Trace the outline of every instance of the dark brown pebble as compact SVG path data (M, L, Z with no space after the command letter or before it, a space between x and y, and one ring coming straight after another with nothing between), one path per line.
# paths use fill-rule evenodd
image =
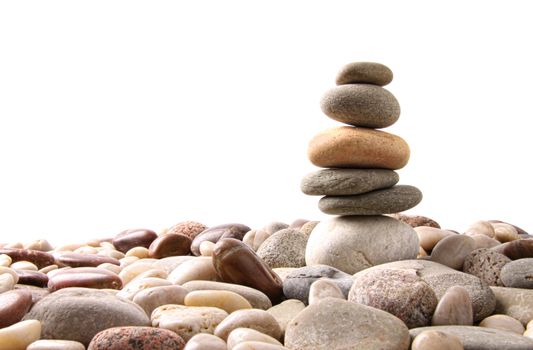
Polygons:
M108 263L116 265L120 265L120 262L116 259L107 256L95 254L66 253L57 256L56 259L57 262L65 266L76 267L96 267L104 263Z
M11 257L12 262L23 261L27 261L31 262L36 265L39 269L43 268L47 266L55 264L55 259L53 255L48 253L35 250L25 249L8 248L0 249L0 255L5 254Z
M184 348L185 344L184 340L178 335L170 330L158 328L146 327L117 327L104 330L95 335L88 346L88 350L180 350Z
M283 296L283 283L279 276L262 260L258 256L251 248L241 241L229 238L222 238L216 245L213 251L213 264L220 279L224 282L238 284L248 286L256 289L267 295L274 305L279 303Z
M0 294L0 329L6 327L10 326L20 321L27 312L32 304L32 296L30 292L26 290L12 290Z
M120 289L122 286L122 282L119 276L108 270L90 267L80 267L78 268L65 269L54 274L50 279L48 283L48 287L51 292L64 288L71 287L81 287L99 289Z
M112 243L116 249L124 253L125 253L132 248L140 246L147 248L149 248L150 244L158 237L154 231L146 229L130 229L120 233L113 239Z
M163 258L173 256L178 256L189 255L192 241L189 237L181 234L176 234L168 233L160 237L159 237L152 242L149 248L149 254L150 258L162 259Z
M502 244L491 249L505 255L512 260L516 260L526 258L533 258L533 239L520 239L509 242Z
M199 256L200 254L199 248L201 243L204 241L210 241L216 244L220 239L227 238L231 238L236 239L241 241L246 233L251 230L248 226L242 224L236 223L232 223L228 224L224 224L212 227L202 232L196 236L192 242L191 247L191 251L194 255Z
M35 286L40 287L46 287L49 279L47 274L38 271L22 270L15 270L19 278L18 284L22 284Z

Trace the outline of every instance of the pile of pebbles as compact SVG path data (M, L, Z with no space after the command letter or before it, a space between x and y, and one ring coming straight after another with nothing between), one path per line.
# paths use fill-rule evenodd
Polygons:
M349 203L322 207L339 215L320 222L298 219L291 223L273 222L261 228L252 228L238 222L209 227L199 222L185 221L158 232L147 229L130 229L108 238L53 247L47 240L0 244L0 350L63 350L104 349L112 350L201 349L269 350L354 349L426 350L485 349L533 349L533 237L517 226L497 220L477 221L462 232L441 228L434 219L395 212L399 205L414 206L421 197L418 190L394 192L398 178L392 167L382 168L395 157L393 152L376 163L321 163L327 169L306 177L305 193L333 198L347 196L333 201ZM343 128L362 128L364 133L384 133L373 129L395 122L399 109L382 107L377 94L389 95L379 89L393 78L388 67L373 63L354 63L343 68L337 80L342 85L367 85L379 90L368 104L375 110L396 110L385 124L378 114ZM355 87L351 103L342 96L339 103L352 113L363 87ZM381 141L366 150L374 154ZM379 119L381 124L370 124L372 118ZM319 147L313 140L310 148Z

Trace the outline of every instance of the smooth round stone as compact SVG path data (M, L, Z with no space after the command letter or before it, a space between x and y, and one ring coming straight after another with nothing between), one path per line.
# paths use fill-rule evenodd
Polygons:
M18 277L18 283L21 284L30 285L40 287L47 287L49 279L48 275L44 273L38 271L24 270L16 270Z
M115 236L112 242L116 249L122 253L126 253L132 248L140 246L143 247L148 248L153 241L158 237L154 231L146 229L130 229L122 232Z
M416 233L419 239L419 243L422 248L427 252L431 251L435 247L438 242L446 237L451 236L456 234L450 231L428 226L418 226L413 228Z
M12 261L11 257L8 255L4 254L0 254L0 267L8 267L11 265Z
M0 251L0 255L3 254L10 256L12 262L23 261L27 261L31 262L36 265L38 269L54 264L55 260L54 256L46 252L42 252L37 250L24 249L8 248L2 248Z
M233 238L238 240L242 240L244 236L247 232L251 230L248 226L242 224L234 223L224 224L212 227L202 232L195 237L191 244L191 252L195 255L200 255L199 247L202 242L207 240L216 243L220 240L224 238Z
M149 259L140 259L133 257L135 260L126 266L122 266L119 276L123 282L124 285L128 284L132 280L141 274L156 267L155 260ZM124 258L127 259L129 258Z
M419 334L414 338L411 346L411 350L463 350L464 348L460 340L457 336L439 331L431 330L427 330Z
M43 298L50 293L47 289L42 288L28 285L18 284L14 286L14 290L23 290L27 291L31 294L32 304L33 305L34 304Z
M5 328L0 329L0 349L13 350L26 350L31 343L39 339L41 332L41 323L36 320L25 320L27 321L22 321Z
M516 260L510 262L503 267L500 274L500 278L504 286L509 287L516 288L533 289L533 258L525 258Z
M284 282L288 274L298 269L299 268L285 267L283 268L275 268L271 269L280 277L280 279Z
M200 245L199 249L200 251L200 255L202 256L211 257L215 246L216 244L212 242L208 241L203 241Z
M490 222L481 220L474 223L470 226L469 226L465 232L467 234L482 234L487 236L491 238L495 238L495 234L494 229Z
M119 276L112 272L107 270L89 267L82 267L78 268L72 268L59 271L49 278L48 285L49 290L52 292L65 288L72 287L77 287L101 289L118 289L122 288L122 281Z
M181 286L175 285L171 285L167 286L160 286L152 287L139 291L133 298L133 302L140 306L145 311L147 315L151 315L154 309L160 306L168 304L183 304L188 291L188 290Z
M399 211L404 211L413 208L422 201L422 194L420 190L414 186L404 185L398 185L386 189L382 189L358 195L344 196L326 196L321 198L318 205L320 210L326 214L335 215L375 215L395 213Z
M227 345L223 340L216 336L211 334L205 333L200 333L193 336L187 343L184 350L227 350Z
M500 278L502 268L511 261L509 258L504 255L485 248L481 248L472 251L466 256L463 267L463 272L479 277L484 282L491 286L501 286L503 285Z
M386 66L382 64L373 62L354 62L345 65L341 68L336 77L336 85L355 84L369 84L381 86L385 86L391 82L393 78L393 72Z
M514 227L521 238L529 238L526 236L529 236L528 232L517 226L513 224L499 220L488 220L489 223L503 223L508 224Z
M519 240L513 241L505 244L501 252L512 260L516 260L526 258L533 258L533 239L521 239Z
M135 247L134 247L128 250L125 254L126 257L130 256L134 256L139 258L140 259L149 258L149 252L148 248L139 246Z
M328 129L323 131L318 134L310 141L308 149L308 156L311 162L318 167L329 168L380 168L394 170L402 168L407 164L410 154L410 150L408 144L400 137L386 132L370 129L347 126L341 126Z
M167 329L173 331L181 337L187 342L195 335L199 333L208 333L213 334L216 328L229 314L221 309L213 307L191 307L179 305L169 304L158 307L151 314L152 326Z
M31 242L25 245L24 248L27 249L36 250L46 252L53 250L53 248L51 244L45 239L39 239Z
M340 216L323 221L315 227L309 238L306 251L306 262L308 266L319 264L328 265L350 274L355 273L369 267L393 261L416 258L419 248L418 238L413 228L406 224L386 216Z
M38 271L38 269L36 265L30 262L26 261L19 261L12 263L10 267L11 268L15 270L21 270L34 271Z
M338 86L326 91L322 98L320 103L323 113L329 117L339 122L355 126L375 129L384 128L393 125L398 119L400 115L400 106L394 95L387 90L378 86L366 84L352 84Z
M195 280L183 284L183 288L187 289L189 292L203 290L214 290L229 291L237 294L243 297L251 304L253 308L262 309L266 310L272 307L270 300L263 292L243 285L220 282Z
M179 336L173 332L168 330L149 327L116 327L101 331L94 337L89 345L87 350L182 350L185 345L184 340Z
M244 236L242 241L255 251L257 251L263 242L269 237L270 237L270 234L263 230L250 230Z
M516 229L512 225L505 223L491 223L494 229L495 235L495 239L503 243L512 241L520 239L520 237Z
M117 296L133 301L136 294L146 289L154 287L165 286L169 286L173 284L165 279L154 277L148 277L136 279L132 281L127 285L119 291L118 290Z
M41 339L56 339L73 340L88 345L94 335L105 329L122 326L149 326L150 321L144 310L134 303L105 291L87 288L66 288L47 295L34 305L24 318L25 320L34 319L41 321L43 326Z
M462 325L469 326L473 325L473 310L472 301L468 292L463 286L453 286L446 290L446 291L439 301L432 317L432 325L436 326L445 325Z
M484 327L502 330L507 331L521 335L524 333L525 329L521 322L507 315L496 314L488 317L481 321L479 324L480 327Z
M32 304L32 296L30 292L26 290L12 290L0 294L0 329L10 326L20 321L30 308Z
M174 284L182 285L187 282L197 280L201 280L214 281L218 280L217 272L213 263L213 259L210 257L196 257L182 263L178 266L168 275L167 279Z
M12 279L13 277L14 284L18 283L18 279L19 279L17 272L9 267L6 267L0 266L0 278L4 275L11 275Z
M336 298L345 299L344 293L342 291L335 282L327 279L319 279L312 284L309 290L309 304L311 305L316 303L324 299L329 297Z
M434 220L430 218L424 216L418 215L409 215L401 213L396 213L389 216L406 223L412 227L414 228L420 226L427 226L437 228L441 228L439 224Z
M308 222L309 222L309 220L301 218L297 218L299 219L296 219L292 222L291 223L288 228L291 228L299 230L302 226Z
M408 329L403 322L393 315L377 309L335 298L327 298L313 305L308 306L289 322L285 335L285 346L290 349L314 349L318 350L341 349L360 349L407 350L410 343Z
M429 325L438 301L434 292L430 286L417 275L416 270L377 269L363 274L355 281L349 293L348 300L352 302L369 306L385 311L399 318L406 324L408 328L412 328Z
M116 259L102 255L94 254L86 254L70 253L62 254L56 258L57 262L63 265L74 267L96 267L101 264L106 263L112 264L117 266L121 263Z
M227 340L228 336L234 329L241 328L250 328L262 333L266 334L276 339L281 339L282 334L280 326L274 317L266 311L257 309L249 309L247 310L239 310L232 313L221 322L215 329L214 334L224 340Z
M309 236L313 230L319 222L320 221L309 221L301 227L300 232L301 232L307 236Z
M494 313L507 315L520 321L525 326L529 321L533 320L533 290L527 289L496 287L491 287L496 299L496 307Z
M308 236L295 229L282 229L269 236L261 245L257 251L257 256L263 260L270 268L287 267L300 267L305 266L305 252L308 239Z
M509 332L482 327L466 326L436 326L432 327L424 327L412 329L409 332L413 339L424 331L437 331L456 336L460 340L463 345L465 350L526 350L533 348L533 339L529 339Z
M149 257L159 259L167 257L172 256L188 255L190 252L190 248L192 241L190 238L184 235L180 234L168 233L162 236L161 236L156 239L150 244L149 251Z
M323 169L308 174L301 180L301 188L302 192L308 195L330 195L334 196L345 195L353 195L365 193L375 190L392 187L399 181L399 175L395 171L384 169Z
M259 342L282 346L282 344L276 339L270 336L250 328L236 328L230 333L227 339L227 345L228 349L233 349L240 343L251 341Z
M192 240L200 233L207 229L208 227L201 223L194 221L185 221L174 225L167 230L165 234L180 234L184 235L188 237Z
M333 267L325 265L313 265L304 267L291 271L286 277L283 282L283 291L285 296L289 299L297 299L308 305L308 302L311 285L318 280L325 279L325 278L337 284L344 296L346 298L353 283L353 279L351 275Z
M62 340L37 340L29 345L26 350L85 350L85 346L79 342L74 341Z
M217 242L216 246L213 252L213 264L218 275L223 282L245 285L258 290L266 294L273 303L279 302L283 296L283 283L277 274L262 260L257 255L252 249L242 242L236 239L228 238L223 238Z
M263 342L255 341L247 341L237 344L234 348L233 346L233 350L289 350L289 349L281 345L271 344Z
M114 264L106 263L104 263L99 265L98 264L97 268L104 269L108 270L118 275L122 270L123 269L119 266ZM57 269L57 266L56 267Z
M431 255L431 260L457 270L462 270L465 258L471 251L475 249L475 241L470 237L466 235L451 235L444 238L437 243L433 249Z
M483 248L495 248L501 245L501 243L495 239L487 236L483 234L466 234L469 236L475 241L476 245L476 249Z
M284 229L291 228L290 225L287 224L283 222L274 221L269 223L262 228L262 230L266 232L270 235Z
M237 310L246 309L251 309L252 307L250 303L244 298L238 294L233 292L220 290L199 290L190 292L187 294L184 300L184 305L189 306L203 306L216 307L224 310L229 313L231 313Z
M12 290L16 282L12 275L8 273L3 273L5 274L0 274L0 293L3 293L7 291Z
M286 328L289 322L304 309L305 309L305 305L302 301L294 299L288 299L274 306L267 310L277 321L283 334L285 334Z

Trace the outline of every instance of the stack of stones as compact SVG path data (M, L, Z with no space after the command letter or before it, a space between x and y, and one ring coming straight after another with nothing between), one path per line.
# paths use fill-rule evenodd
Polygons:
M408 144L398 136L378 130L392 125L399 119L400 107L395 97L383 87L392 81L393 75L389 68L379 63L357 62L344 66L337 76L336 87L326 92L321 102L322 111L332 119L349 125L334 127L321 132L311 140L308 151L309 160L318 167L327 168L309 174L302 179L301 189L307 195L323 195L319 202L319 209L325 213L339 216L318 225L311 236L307 247L306 264L325 264L336 267L348 273L354 273L374 265L399 260L416 258L418 250L418 237L411 227L385 215L401 212L416 206L422 200L422 194L416 187L405 185L396 185L399 180L398 174L394 171L405 166L409 160L410 152Z

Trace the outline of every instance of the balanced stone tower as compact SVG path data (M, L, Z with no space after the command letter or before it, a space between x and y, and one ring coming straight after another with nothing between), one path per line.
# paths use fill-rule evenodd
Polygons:
M344 66L336 77L336 87L326 92L321 102L322 111L330 118L348 125L335 127L322 131L311 140L308 151L308 157L313 164L324 169L309 174L302 179L301 188L305 194L325 196L319 200L319 209L325 213L337 216L319 223L310 235L306 251L306 265L326 264L351 274L372 266L393 261L416 258L419 248L418 236L410 226L386 215L400 212L416 206L422 200L422 193L415 186L397 185L400 176L394 171L407 165L410 154L409 146L401 137L379 130L392 125L399 119L400 107L395 97L383 87L392 81L393 73L389 68L379 63L356 62Z

